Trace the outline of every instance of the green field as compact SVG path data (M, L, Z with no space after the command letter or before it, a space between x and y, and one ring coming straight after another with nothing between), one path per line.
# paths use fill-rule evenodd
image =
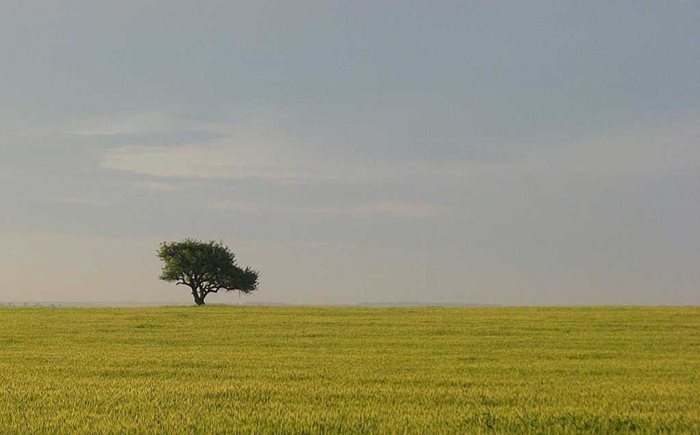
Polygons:
M611 432L675 432L700 433L700 308L302 308L209 306L203 307L103 309L0 308L0 433L209 433L213 432L298 433L336 433Z

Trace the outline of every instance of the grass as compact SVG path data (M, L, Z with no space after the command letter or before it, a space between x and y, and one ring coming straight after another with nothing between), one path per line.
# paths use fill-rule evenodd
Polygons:
M700 433L700 308L302 308L209 306L205 307L115 309L0 309L0 433L340 433L609 432L675 432Z

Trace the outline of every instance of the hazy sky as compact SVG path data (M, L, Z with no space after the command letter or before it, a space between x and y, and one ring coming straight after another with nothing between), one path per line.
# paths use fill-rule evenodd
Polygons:
M700 1L260 1L0 1L0 301L115 301L191 303L188 292L158 281L159 264L153 253L160 241L188 237L224 240L245 264L262 270L262 291L244 300L291 303L424 302L525 304L700 304ZM240 297L215 295L211 302L238 302Z

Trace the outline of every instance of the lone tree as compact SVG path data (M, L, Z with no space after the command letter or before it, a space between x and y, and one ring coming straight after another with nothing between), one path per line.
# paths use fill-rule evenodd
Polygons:
M204 305L206 296L211 293L216 293L221 290L230 291L238 291L242 293L250 293L256 290L258 286L258 272L248 267L242 269L237 266L235 256L228 247L219 242L204 242L192 239L187 239L177 242L162 242L156 254L164 263L160 279L169 282L174 282L178 285L184 285L190 287L196 305Z

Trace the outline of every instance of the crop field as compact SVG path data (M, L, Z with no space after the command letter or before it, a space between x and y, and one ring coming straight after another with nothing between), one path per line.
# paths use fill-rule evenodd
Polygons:
M639 432L700 433L700 308L327 308L206 306L166 308L0 308L0 433L310 433Z

